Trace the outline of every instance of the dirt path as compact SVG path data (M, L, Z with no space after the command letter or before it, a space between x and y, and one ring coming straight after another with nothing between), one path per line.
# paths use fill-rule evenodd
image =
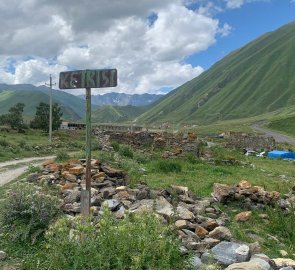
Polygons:
M251 128L261 133L262 133L267 136L272 136L278 144L279 143L287 143L291 145L295 145L295 139L286 135L280 133L272 130L267 129L262 126L264 124L262 123L256 123L252 125Z
M15 179L23 173L25 172L29 164L33 163L35 165L39 165L45 160L52 159L56 157L54 156L48 156L44 157L39 157L27 158L18 160L8 161L0 163L0 186L2 186L6 184Z

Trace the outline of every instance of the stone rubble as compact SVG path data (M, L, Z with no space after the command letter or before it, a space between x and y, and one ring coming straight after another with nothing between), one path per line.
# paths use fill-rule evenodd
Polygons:
M244 203L248 202L251 208L277 203L281 201L281 195L277 192L269 192L258 186L252 186L248 181L242 181L234 186L230 186L222 184L214 184L212 197L199 199L186 187L174 186L161 190L153 190L143 183L138 184L132 188L127 185L126 176L123 172L106 165L97 160L92 160L91 175L91 210L94 216L100 216L103 207L108 207L117 219L123 219L127 212L136 213L148 210L156 213L164 223L174 222L176 231L182 243L181 254L193 253L194 255L191 262L195 269L199 269L205 263L217 263L228 270L245 269L271 269L275 270L280 269L289 270L285 267L295 267L295 262L288 258L271 260L264 255L256 257L252 255L260 251L259 243L245 244L235 241L229 229L225 227L228 217L216 205L216 201L225 202L232 200L238 200ZM72 216L80 214L81 208L80 202L81 198L81 189L85 187L85 160L71 160L62 165L56 164L52 161L43 163L43 173L28 175L27 180L31 182L45 182L58 187L64 202L63 211ZM236 217L237 221L246 221L251 218L251 211L239 213Z

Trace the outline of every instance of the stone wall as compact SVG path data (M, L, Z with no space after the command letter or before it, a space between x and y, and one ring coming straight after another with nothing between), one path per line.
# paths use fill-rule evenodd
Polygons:
M224 132L224 137L226 141L226 145L227 147L231 147L243 149L243 148L257 150L255 151L268 150L272 150L276 148L275 138L271 137L259 136L251 134L238 132Z

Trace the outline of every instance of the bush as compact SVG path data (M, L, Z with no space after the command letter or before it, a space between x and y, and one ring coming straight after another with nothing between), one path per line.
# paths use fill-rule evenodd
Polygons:
M59 162L65 161L70 159L70 157L68 153L64 151L59 151L56 156L56 159L55 160Z
M116 142L113 142L111 145L115 152L119 152L120 148L120 144Z
M12 240L17 240L24 241L35 238L45 230L52 221L52 220L58 216L59 212L59 201L56 197L50 196L42 192L41 188L35 186L27 183L18 183L12 186L12 190L7 193L7 197L1 202L0 217L0 232L4 233L9 238Z
M123 156L128 158L133 159L134 155L133 151L131 147L127 145L122 145L119 150L119 153Z
M157 172L168 173L172 173L170 172L177 173L178 173L182 171L182 166L179 162L175 161L167 160L159 160L153 163L153 171Z
M0 146L4 147L8 147L9 145L9 144L6 140L1 138L0 141Z
M158 219L154 214L144 213L136 215L130 215L121 221L115 220L110 212L105 210L103 216L98 223L85 222L82 225L80 221L71 221L66 219L62 219L52 226L46 235L46 250L41 250L37 256L32 256L25 264L26 269L32 269L36 270L46 269L57 270L61 269L66 270L94 269L105 270L131 270L154 269L152 270L188 269L183 258L179 252L179 243L172 231L170 227L162 225Z
M38 166L34 166L33 164L29 164L27 169L28 173L40 173L42 171L40 167Z

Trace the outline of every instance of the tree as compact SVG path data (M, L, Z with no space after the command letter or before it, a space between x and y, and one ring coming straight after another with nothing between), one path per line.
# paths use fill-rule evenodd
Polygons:
M30 125L32 128L41 129L47 132L49 132L49 117L50 109L49 104L41 102L40 103L36 108L36 111L35 118L31 121ZM61 118L63 114L61 110L61 109L57 103L54 103L52 109L52 130L57 130L60 126L62 122Z
M23 116L23 112L25 105L24 103L17 103L17 104L9 109L9 113L7 114L5 114L0 117L0 123L2 124L6 124L10 125L12 129L18 129L19 131L24 127Z

